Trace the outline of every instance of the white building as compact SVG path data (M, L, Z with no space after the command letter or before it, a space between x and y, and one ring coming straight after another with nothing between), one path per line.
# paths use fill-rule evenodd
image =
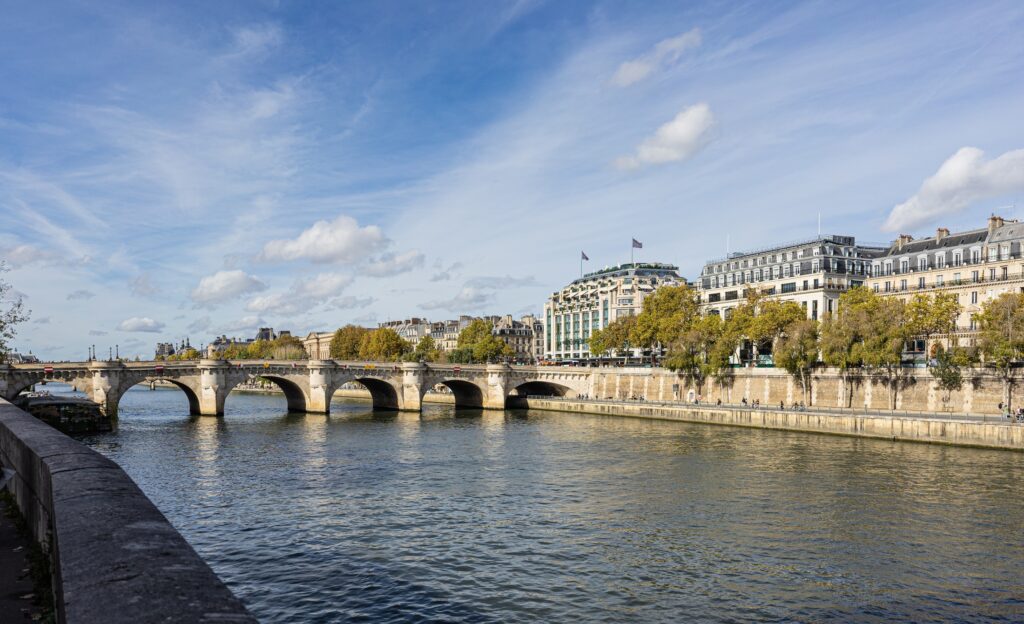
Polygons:
M863 284L871 274L873 260L886 252L886 248L879 245L857 245L853 236L828 235L753 251L732 253L728 257L710 261L704 267L698 283L703 312L727 318L733 309L744 302L746 289L753 289L764 296L798 302L806 311L808 318L817 319L835 310L838 298L844 291Z
M678 273L678 267L661 263L627 263L587 274L551 295L544 307L544 354L547 359L577 359L590 357L588 341L593 331L604 328L619 317L638 314L642 308L644 298L661 286L674 286L687 283Z

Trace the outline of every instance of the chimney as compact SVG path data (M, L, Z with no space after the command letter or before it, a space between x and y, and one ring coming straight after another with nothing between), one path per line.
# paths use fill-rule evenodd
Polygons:
M988 221L988 232L991 237L993 232L1004 224L1004 219L1000 217L993 214Z
M950 233L948 228L941 227L936 229L936 242L938 242L949 236Z
M905 245L913 241L913 237L908 234L901 234L895 242L898 250L902 250Z

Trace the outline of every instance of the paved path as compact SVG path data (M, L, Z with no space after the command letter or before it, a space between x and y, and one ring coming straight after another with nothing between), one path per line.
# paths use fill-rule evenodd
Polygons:
M32 616L39 613L40 609L33 605L33 586L29 572L28 554L30 545L18 532L12 518L8 517L8 511L6 503L0 499L0 622L6 623L27 622L35 620Z

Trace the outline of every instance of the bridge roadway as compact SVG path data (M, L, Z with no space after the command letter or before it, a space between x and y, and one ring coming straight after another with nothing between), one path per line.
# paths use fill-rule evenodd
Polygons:
M119 401L127 390L137 384L158 380L170 382L182 390L188 398L190 414L223 416L225 400L235 386L257 375L281 387L291 412L329 413L332 395L346 382L359 382L370 392L375 408L419 412L425 392L438 385L445 385L451 390L457 406L503 410L509 396L543 395L560 396L592 393L590 370L581 368L563 367L512 366L503 364L471 365L355 362L327 360L290 361L274 360L201 360L174 362L151 361L143 362L99 361L0 365L0 396L11 401L21 392L41 382L57 381L71 384L97 402L108 416L116 418Z

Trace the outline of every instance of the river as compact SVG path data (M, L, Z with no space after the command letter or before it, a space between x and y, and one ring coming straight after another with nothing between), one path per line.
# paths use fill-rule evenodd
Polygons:
M336 400L331 416L287 415L281 396L231 394L224 418L188 417L185 396L178 391L134 388L121 400L119 431L87 438L86 443L118 462L262 622L472 622L1019 621L1024 617L1024 458L1017 453L817 435L533 411L481 412L429 405L423 414L374 413L366 402Z

